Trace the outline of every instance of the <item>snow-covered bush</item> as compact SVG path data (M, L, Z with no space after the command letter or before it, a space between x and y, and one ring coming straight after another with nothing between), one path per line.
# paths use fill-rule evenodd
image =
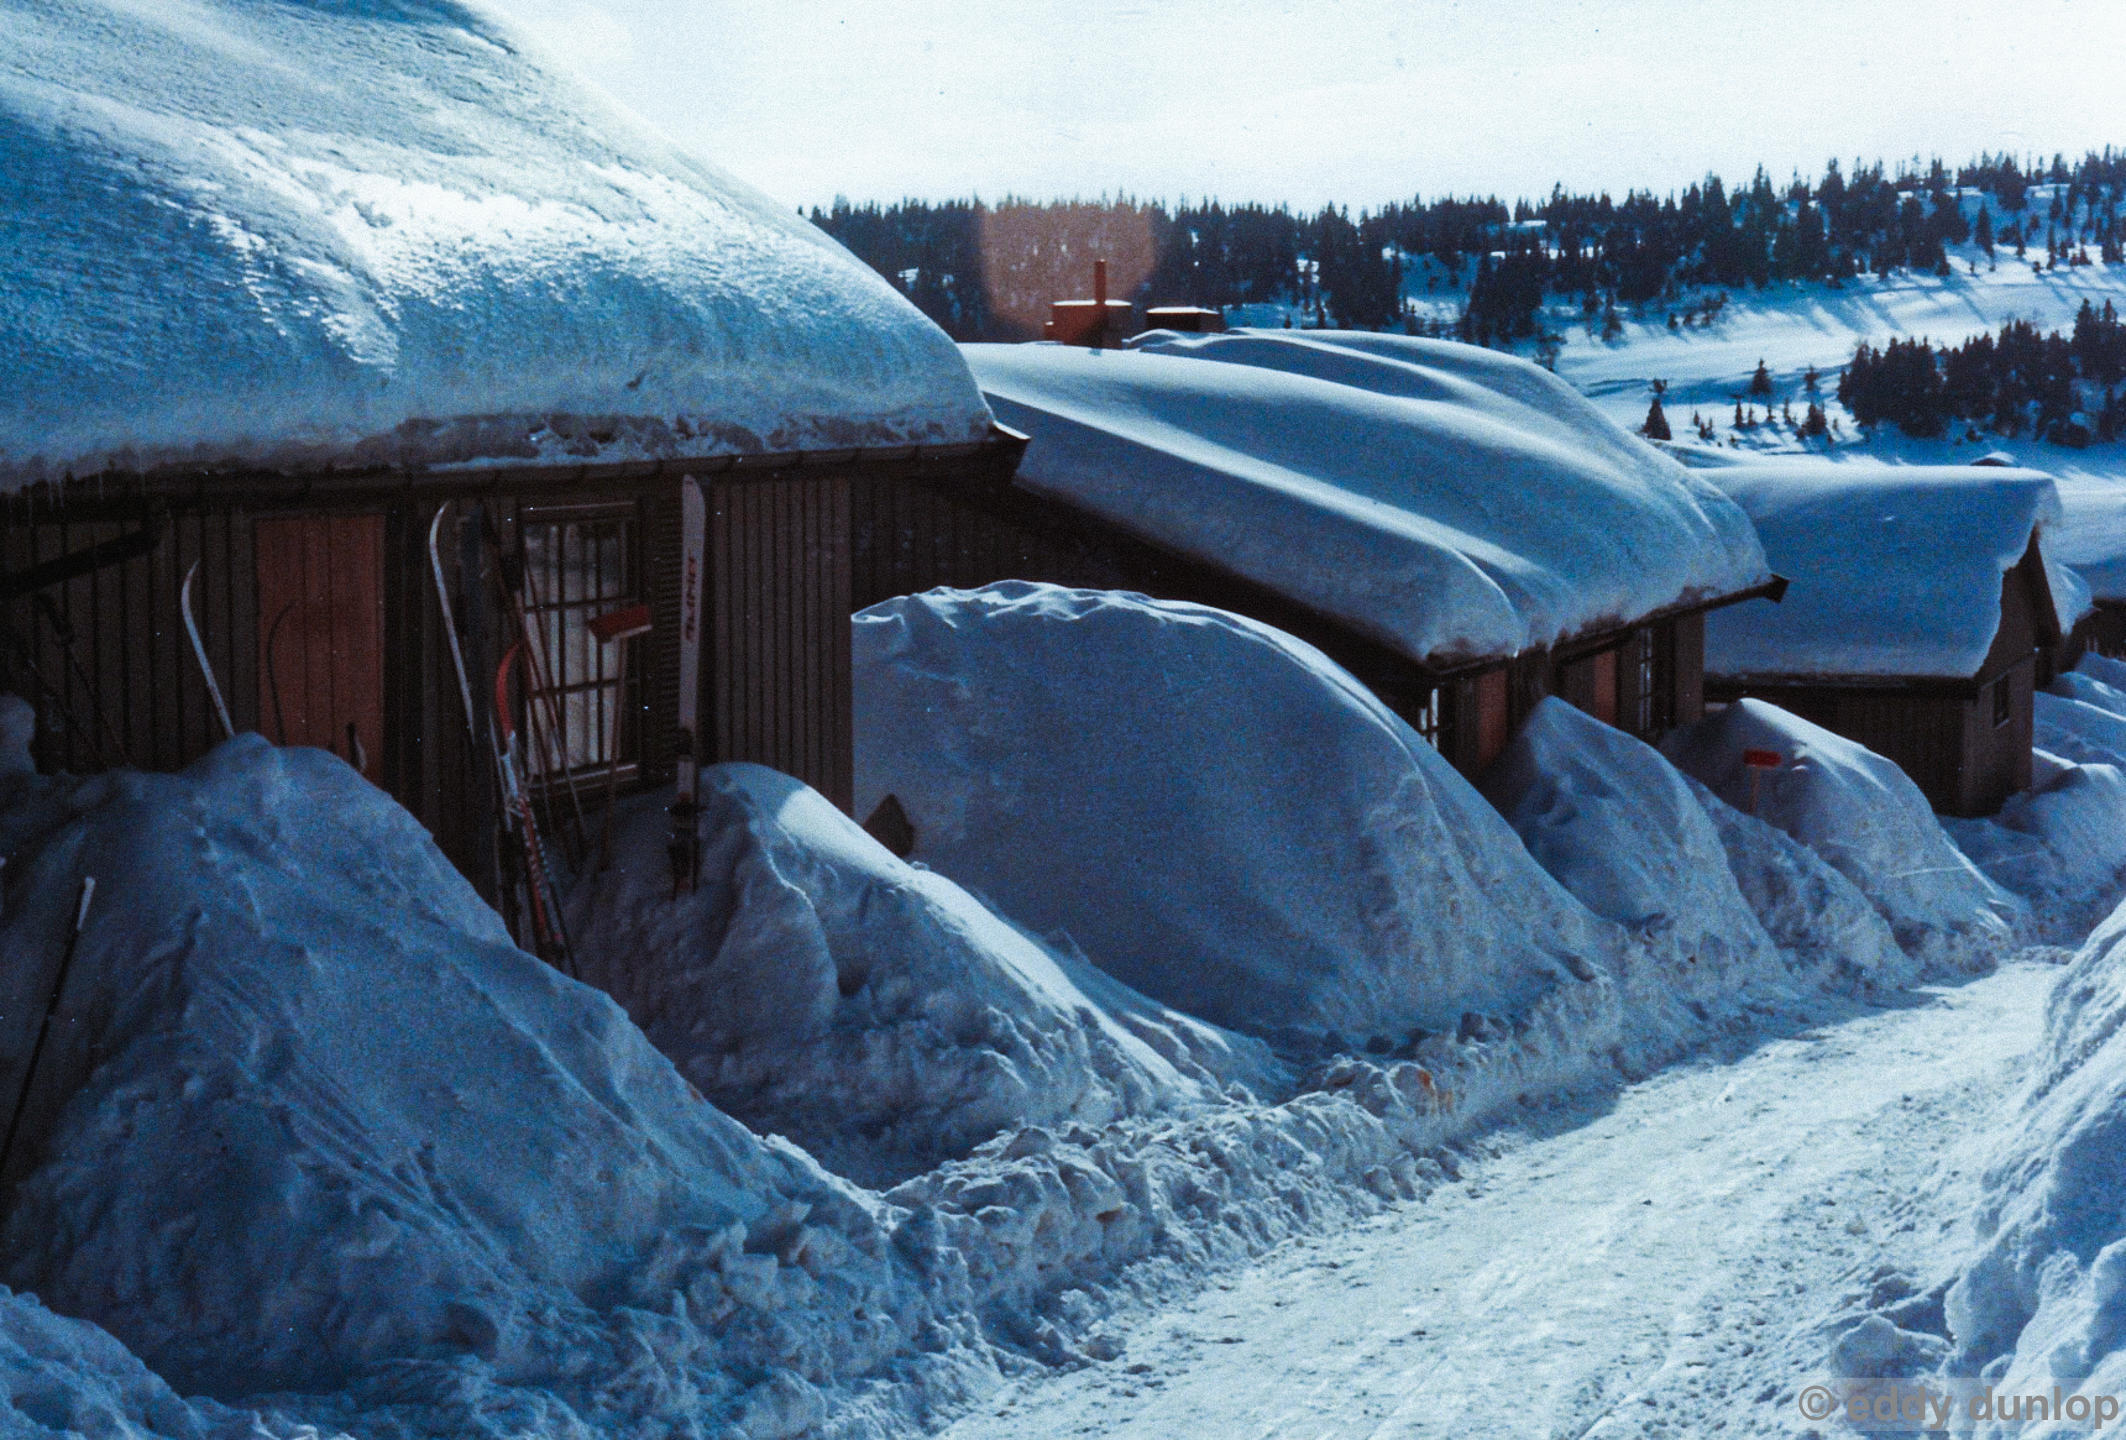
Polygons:
M901 862L825 799L793 779L757 765L723 765L703 773L703 861L697 890L674 901L664 847L669 827L657 796L631 808L621 825L612 869L578 883L570 915L585 979L618 998L649 1037L712 1102L758 1131L786 1134L831 1168L867 1184L889 1184L930 1168L1016 1126L1091 1123L1221 1101L1226 1083L1239 1080L1261 1093L1285 1086L1263 1045L1166 1011L1076 958L1049 950L999 920L949 879Z
M1725 801L1774 825L1813 850L1855 884L1890 924L1901 946L1930 970L1967 972L1987 968L1998 960L2028 921L2027 905L1988 878L1951 843L1919 789L1895 764L1852 742L1763 701L1743 700L1667 736L1661 749L1674 764ZM1772 751L1783 758L1778 768L1753 774L1744 759L1748 750Z
M1438 753L1321 653L1268 627L1224 612L1130 595L1009 582L970 592L942 591L895 599L859 615L855 628L859 811L896 794L915 824L915 854L1039 932L1063 931L1102 970L1173 1007L1249 1033L1306 1032L1403 1043L1412 1030L1453 1030L1468 1012L1513 1016L1616 945L1619 932L1590 915L1532 862L1501 818Z

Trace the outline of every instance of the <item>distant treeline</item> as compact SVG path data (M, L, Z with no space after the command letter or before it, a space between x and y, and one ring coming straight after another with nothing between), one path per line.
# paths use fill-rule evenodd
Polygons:
M814 209L813 221L870 264L957 339L1019 339L1037 335L1049 300L1088 294L1092 258L1108 259L1116 296L1146 303L1225 307L1275 301L1297 309L1308 323L1375 329L1411 324L1403 302L1405 264L1424 264L1428 278L1469 287L1453 331L1476 342L1501 343L1538 334L1538 310L1546 296L1577 296L1589 320L1622 304L1680 300L1689 287L1763 286L1779 280L1838 281L1867 271L1946 270L1949 243L2009 248L2019 257L2042 245L2048 260L2068 264L2089 245L2110 263L2121 259L2120 201L2126 198L2126 151L2108 147L2072 163L2058 155L2047 165L1987 154L1953 171L1938 160L1886 170L1879 162L1775 186L1761 168L1748 185L1732 191L1716 176L1669 197L1553 194L1539 202L1468 198L1393 203L1371 212L1333 205L1309 215L1281 206L1141 202L921 201ZM1990 196L2004 220L1997 230L1987 208L1973 221L1951 195L1958 187ZM2038 182L2064 186L2040 211L2026 194Z
M2042 334L2029 321L2010 322L1995 335L1980 335L1957 347L1936 349L1927 340L1893 340L1880 350L1862 343L1839 381L1838 396L1861 425L1893 423L1910 436L1940 437L1954 421L2010 436L2028 431L2040 438L2072 446L2119 439L2126 431L2126 393L2118 389L2126 376L2126 329L2109 300L2099 311L2085 300L2070 336Z

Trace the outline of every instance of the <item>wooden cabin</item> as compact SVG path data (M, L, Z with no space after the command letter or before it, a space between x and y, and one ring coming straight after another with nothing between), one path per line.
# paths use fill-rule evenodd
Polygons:
M1704 472L1752 516L1772 564L1793 581L1782 607L1743 606L1714 617L1708 637L1706 694L1717 703L1753 696L1776 704L1897 762L1943 814L1985 816L2032 782L2033 692L2074 661L2083 588L2048 562L2044 537L2061 512L2053 481L2035 472L1991 467L1744 466Z
M260 29L237 51L200 32L156 32L154 78L133 73L139 48L114 41L68 83L115 117L82 138L59 126L40 162L80 183L21 188L2 274L81 276L70 288L8 279L19 303L0 323L10 384L0 412L0 685L36 706L38 763L53 770L185 766L235 729L336 751L404 803L492 897L496 798L485 758L498 668L514 643L531 656L506 690L529 781L556 831L617 786L669 782L683 745L700 761L752 760L795 774L846 808L853 797L850 677L852 494L863 485L949 483L1011 467L1020 443L999 431L951 340L877 277L784 208L642 137L639 126L536 68L500 31L454 16L378 27L349 16ZM604 643L588 622L644 605L649 630ZM701 496L701 574L682 574L688 493ZM179 601L189 574L192 617L223 700L211 698ZM698 676L696 732L680 735L682 675ZM180 98L163 91L187 65L216 82ZM195 181L179 193L143 192L166 172Z
M1741 513L1662 456L1603 421L1581 398L1525 362L1440 342L1314 332L1233 332L1209 344L1247 343L1255 362L1136 349L1088 354L1041 346L964 346L999 419L1032 437L1017 474L997 467L981 482L880 479L853 488L854 601L860 607L936 586L970 587L1007 578L1126 590L1216 606L1271 624L1323 649L1472 777L1490 764L1534 705L1552 693L1647 740L1702 714L1702 645L1707 611L1778 591ZM1426 575L1459 575L1461 593L1498 591L1484 565L1547 572L1549 583L1520 610L1461 626L1445 613L1464 602ZM1521 449L1494 423L1459 431L1425 404L1382 426L1380 405L1451 383L1529 428ZM1304 555L1379 561L1385 574L1353 585L1312 583ZM1393 482L1370 493L1338 493L1334 475L1374 469ZM1284 419L1255 430L1247 419L1253 406L1284 407ZM1164 436L1134 432L1128 417L1158 411ZM1559 438L1580 445L1579 470L1557 459ZM1369 506L1382 512L1378 529L1349 523ZM1580 502L1586 515L1545 514ZM1583 524L1614 543L1587 542Z

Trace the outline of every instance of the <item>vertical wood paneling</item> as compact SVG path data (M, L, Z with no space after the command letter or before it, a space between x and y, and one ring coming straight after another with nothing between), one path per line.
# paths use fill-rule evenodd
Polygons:
M347 727L353 725L370 778L380 779L385 750L383 553L384 515L308 516L262 520L255 525L261 685L256 702L276 742L328 749L355 763ZM274 690L278 689L279 717L274 714Z

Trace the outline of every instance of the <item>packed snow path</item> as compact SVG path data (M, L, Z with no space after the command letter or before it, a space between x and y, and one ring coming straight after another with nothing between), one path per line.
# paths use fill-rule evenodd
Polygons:
M1680 1066L1626 1091L1612 1105L1497 1142L1428 1197L1346 1235L1289 1249L1186 1306L1131 1323L1120 1358L1047 1381L1019 1383L947 1432L949 1440L1090 1435L1167 1440L1402 1440L1407 1437L1795 1435L1807 1429L1794 1410L1797 1385L1826 1371L1826 1343L1840 1315L1927 1291L1947 1278L1975 1201L1979 1142L2006 1113L2057 968L2021 961L1968 985L1919 992L1897 1009L1863 1009L1733 1056Z

